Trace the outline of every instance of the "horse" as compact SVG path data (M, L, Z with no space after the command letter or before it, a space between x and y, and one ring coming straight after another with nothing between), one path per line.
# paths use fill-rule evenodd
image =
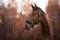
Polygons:
M38 35L38 33L34 35L36 35L35 37L35 40L53 40L54 38L53 38L53 26L51 24L50 18L43 12L41 8L37 7L37 5L35 4L35 7L33 5L31 5L33 9L32 14L31 13L27 21L26 21L27 24L26 24L26 28L27 30L30 30L31 27L34 28L34 25L36 25L40 23L41 26L38 26L38 28L36 30L38 30L38 29L42 31L39 31L41 36L38 37L37 35ZM35 33L37 32L35 31ZM37 36L37 38L36 37ZM30 26L29 25L30 25ZM39 28L40 27L40 28ZM42 37L41 36L42 36ZM41 37L41 38L40 37ZM39 39L38 38L39 38Z

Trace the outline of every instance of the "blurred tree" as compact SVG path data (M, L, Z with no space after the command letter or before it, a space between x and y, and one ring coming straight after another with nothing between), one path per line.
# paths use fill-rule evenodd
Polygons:
M47 15L48 13L51 19L51 22L54 27L53 31L54 29L54 34L57 35L55 39L56 40L60 40L59 39L58 35L60 35L60 20L59 22L60 18L59 19L60 15L60 5L58 3L59 0L49 0L48 2L48 6L46 8ZM57 38L58 39L56 39L56 38Z

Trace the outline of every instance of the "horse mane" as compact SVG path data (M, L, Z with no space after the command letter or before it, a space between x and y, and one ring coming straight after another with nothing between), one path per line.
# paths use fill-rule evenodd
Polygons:
M53 40L53 26L51 25L51 21L48 15L43 12L41 8L40 9L41 13L42 11L42 18L41 22L42 30L44 31L44 35L45 34L49 37L51 37L50 40Z
M53 35L52 29L53 30L50 19L49 18L45 13L45 15L43 14L42 13L43 17L42 15L41 25L44 32L44 34L45 34L52 37Z

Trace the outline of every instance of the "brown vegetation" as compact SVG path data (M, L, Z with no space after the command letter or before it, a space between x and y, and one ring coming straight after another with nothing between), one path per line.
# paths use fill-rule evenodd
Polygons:
M51 20L51 24L53 25L54 35L55 40L60 40L60 16L59 18L60 14L60 5L58 4L58 0L52 0L54 1L50 1L49 0L48 5L46 9L48 15L50 16Z

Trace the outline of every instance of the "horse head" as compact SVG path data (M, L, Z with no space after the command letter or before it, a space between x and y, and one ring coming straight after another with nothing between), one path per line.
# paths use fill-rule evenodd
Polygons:
M28 20L26 20L27 26L26 24L26 29L30 29L31 27L35 27L33 26L37 24L40 23L40 16L42 16L42 12L39 11L42 10L38 7L37 7L36 3L34 7L31 3L32 8L32 12L29 16ZM29 26L30 24L30 27Z

